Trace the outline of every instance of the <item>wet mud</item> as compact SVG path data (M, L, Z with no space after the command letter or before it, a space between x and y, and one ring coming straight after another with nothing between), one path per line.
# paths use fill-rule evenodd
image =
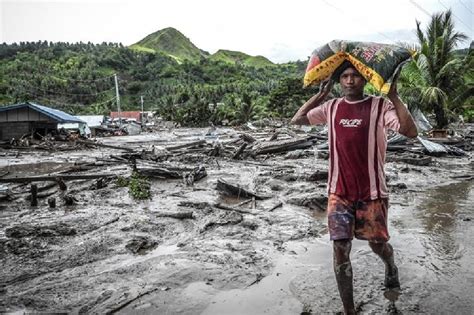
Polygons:
M143 201L132 200L127 189L112 181L98 189L90 179L69 181L67 192L77 199L74 205L66 206L59 202L62 193L56 186L38 185L58 199L58 206L50 209L44 197L35 208L28 204L25 184L7 184L16 199L0 203L0 312L38 312L154 314L337 314L342 310L332 269L332 246L329 240L324 212L326 188L324 176L308 180L308 176L328 169L325 155L311 149L244 160L214 157L198 152L170 157L168 162L194 167L198 164L205 166L208 176L190 186L179 179L151 180L151 199ZM471 314L474 304L470 291L474 282L472 263L474 259L474 185L471 178L460 176L473 173L472 156L459 158L439 157L430 166L415 166L397 162L389 162L386 169L391 193L389 216L389 227L402 287L400 291L385 291L383 285L383 264L363 241L354 241L352 255L355 300L361 314ZM97 148L78 152L24 152L18 157L1 158L0 174L7 171L26 175L42 175L66 170L79 162L95 162L117 152L112 149ZM202 139L213 143L217 138L205 138L205 129L178 129L158 134L104 139L104 143L135 148L161 147ZM271 197L240 205L245 199L224 196L215 189L219 179L238 184L259 195ZM126 176L131 173L131 165L105 164L93 171ZM221 141L233 140L239 134L233 129L223 129L218 136ZM192 217L175 218L161 216L163 212L192 212ZM218 204L246 209L240 212L212 206Z

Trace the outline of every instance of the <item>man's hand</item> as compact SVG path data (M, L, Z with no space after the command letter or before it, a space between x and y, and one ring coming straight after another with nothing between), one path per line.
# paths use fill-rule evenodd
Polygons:
M310 125L309 121L306 115L312 109L320 105L324 100L330 92L333 85L333 81L329 78L321 83L320 86L319 92L309 99L297 112L291 120L291 124L304 125Z
M399 133L408 137L412 138L416 137L418 133L416 125L410 113L407 108L400 99L398 94L397 87L397 80L398 76L396 76L393 81L387 94L387 96L395 107L400 124Z

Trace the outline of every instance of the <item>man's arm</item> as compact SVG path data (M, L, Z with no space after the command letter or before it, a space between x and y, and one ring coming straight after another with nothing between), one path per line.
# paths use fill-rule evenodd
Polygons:
M387 95L390 100L394 106L400 123L399 133L407 137L412 138L416 137L418 134L416 125L411 114L407 108L399 98L396 86L396 82L397 81L393 82Z
M290 124L303 125L309 125L310 123L307 117L307 113L312 109L322 104L325 99L329 93L332 87L332 80L324 81L321 85L319 93L310 98L306 103L301 106L301 107L296 113L291 120Z

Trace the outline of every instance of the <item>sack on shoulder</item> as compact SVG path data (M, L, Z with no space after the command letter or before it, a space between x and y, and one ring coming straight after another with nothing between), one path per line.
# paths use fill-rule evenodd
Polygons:
M359 42L335 40L313 51L307 67L304 79L304 87L320 83L332 75L335 70L346 60L352 63L368 82L372 84L375 88L383 93L388 93L391 83L402 67L416 52L403 47L392 45L367 42Z

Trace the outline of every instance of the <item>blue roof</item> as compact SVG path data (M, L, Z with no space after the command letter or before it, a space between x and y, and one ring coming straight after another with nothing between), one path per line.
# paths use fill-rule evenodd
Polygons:
M19 104L0 107L0 112L9 110L14 109L18 109L26 107L30 108L39 112L55 120L59 123L83 123L85 122L78 118L59 110L51 108L45 106L30 102L28 102Z

